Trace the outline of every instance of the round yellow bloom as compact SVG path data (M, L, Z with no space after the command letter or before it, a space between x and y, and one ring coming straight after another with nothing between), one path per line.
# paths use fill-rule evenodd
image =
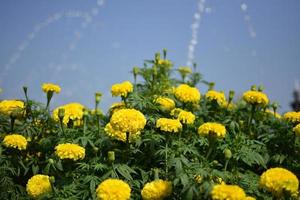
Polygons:
M107 179L99 184L96 190L98 200L129 200L130 198L131 189L127 183L121 180L117 179Z
M139 111L134 109L121 109L118 111L114 112L110 120L110 123L113 129L121 132L133 134L138 132L142 130L146 124L146 120L144 115Z
M4 114L5 115L10 115L14 112L21 113L24 111L24 102L16 100L4 100L0 102L0 113Z
M133 86L129 81L125 81L125 82L117 84L114 84L111 88L112 97L113 96L118 96L127 97L128 93L132 92L133 90Z
M164 181L164 180L159 179L148 183L146 183L141 192L141 193L143 200L162 200L167 197L171 195L172 191L172 183L168 181Z
M186 111L182 110L178 115L178 120L184 124L189 124L189 125L194 123L195 119L195 115L191 112Z
M70 159L75 161L81 159L83 159L85 156L85 148L82 147L76 144L66 143L64 144L60 144L55 147L55 154L61 159Z
M296 135L300 136L300 124L296 125L293 129L293 131L294 131Z
M265 112L270 115L272 115L279 119L281 118L281 115L280 114L276 112L274 116L274 111L270 110L271 109L266 109Z
M29 195L34 198L36 198L42 195L52 191L52 188L50 183L49 176L45 175L44 175L39 174L35 175L29 179L26 186L26 190Z
M226 127L221 124L212 122L208 122L203 124L198 128L198 134L202 136L206 136L210 135L215 136L218 138L224 138L226 134Z
M161 118L159 118L156 122L156 127L163 131L170 132L174 132L174 133L178 132L182 129L182 125L179 120L175 119Z
M157 97L159 98L155 99L155 102L160 105L161 110L165 111L169 111L173 109L174 107L175 109L175 103L172 99L165 97Z
M194 87L190 87L189 85L185 84L180 84L175 90L174 94L177 99L182 102L187 103L198 103L200 100L200 93L198 89Z
M211 193L212 200L245 200L246 196L246 195L243 189L236 185L231 185L221 184L217 184L219 185L215 185L212 190Z
M106 123L105 129L104 129L107 134L112 137L120 141L126 142L126 132L123 132L116 130L115 131L109 122L107 125ZM140 132L138 132L134 134L129 134L129 141L133 141L134 140L140 136Z
M211 90L207 92L205 96L207 100L208 99L210 101L215 101L217 102L219 106L223 106L227 104L226 98L223 92L213 91L215 90Z
M266 171L261 175L259 184L260 186L261 187L266 189L272 193L276 196L281 196L285 193L288 193L292 195L298 192L299 182L296 176L291 172L286 169L282 168L271 168Z
M82 124L82 120L84 112L83 111L85 107L82 105L78 103L70 103L65 105L64 105L57 108L53 110L53 116L54 120L59 121L59 118L58 113L60 108L64 109L64 113L63 122L66 126L70 121L71 120L75 126L78 126Z
M247 103L252 104L257 104L265 106L266 105L269 103L269 100L266 94L263 93L258 91L254 91L250 90L251 91L248 91L243 94L243 98Z
M294 123L300 123L300 112L296 112L292 111L293 112L288 112L284 114L283 118L288 121Z
M17 149L21 150L25 150L27 146L27 141L25 137L21 135L17 134L13 134L5 136L3 142L6 147L16 148Z
M54 84L50 83L44 83L42 86L42 90L46 93L50 92L54 92L58 94L59 92L60 94L61 89L59 85Z

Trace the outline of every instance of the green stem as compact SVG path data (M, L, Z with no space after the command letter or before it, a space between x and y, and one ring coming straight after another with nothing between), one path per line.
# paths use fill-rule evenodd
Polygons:
M97 115L97 128L99 134L100 132L100 117L101 116Z
M248 122L249 131L251 132L251 127L254 114L255 110L255 105L252 105L251 110L251 112Z
M60 120L60 125L63 136L65 136L65 133L63 124L63 120L61 118Z
M229 159L226 159L224 170L225 171L227 171L227 167L229 162Z
M209 147L206 157L207 160L209 158L213 150L215 142L216 142L216 140L213 135L212 136L209 132L208 140L209 144Z
M167 180L168 177L168 150L169 136L167 132L166 137L165 152L165 176Z
M10 126L11 124L10 131L12 134L14 130L15 118L16 117L11 117L10 120L11 118L11 122Z

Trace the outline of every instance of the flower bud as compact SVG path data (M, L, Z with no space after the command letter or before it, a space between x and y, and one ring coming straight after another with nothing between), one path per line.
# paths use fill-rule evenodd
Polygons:
M140 71L138 67L133 67L133 68L132 72L135 77L138 75L139 71Z
M102 93L98 92L96 92L95 95L95 99L96 103L99 103L101 99Z
M25 94L26 96L27 94L27 88L28 90L27 86L23 86L23 90Z
M271 105L273 109L274 110L276 111L278 109L279 105L277 102L275 102Z
M87 109L83 109L83 116L86 117L88 116L89 112Z
M262 92L264 89L264 87L260 85L258 87L258 91Z
M232 156L232 153L230 149L225 149L224 152L225 158L229 160Z
M99 150L99 148L97 147L93 147L94 152L96 152L96 154Z
M160 53L156 53L155 55L155 59L156 63L160 60Z
M56 183L55 182L55 177L54 176L50 176L49 179L52 184Z
M252 91L257 91L257 86L256 85L252 85L251 88Z
M108 151L108 159L110 162L114 162L115 160L115 152L113 151Z
M196 175L195 174L194 179L198 184L201 184L202 182L202 177L200 175Z
M64 117L65 113L65 109L63 108L59 108L58 113L59 120L60 118L62 120Z
M163 48L163 54L164 60L166 57L167 53L167 49L165 48Z
M230 103L233 99L235 94L235 91L231 90L229 92L229 101Z
M96 116L102 116L103 114L101 110L97 108L95 111Z
M215 85L215 82L210 82L208 86L209 86L208 90L213 90Z
M49 160L48 158L48 162L51 164L54 164L54 160L50 158Z

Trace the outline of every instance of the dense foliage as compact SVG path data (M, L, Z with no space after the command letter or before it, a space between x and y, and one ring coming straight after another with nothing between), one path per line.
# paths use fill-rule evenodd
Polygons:
M92 111L78 103L67 104L51 111L49 109L51 98L56 98L60 90L59 86L51 84L43 84L43 90L47 97L46 105L34 101L29 98L30 92L24 86L25 100L3 100L0 104L0 191L1 199L121 199L171 199L254 199L297 199L299 187L297 176L300 177L300 152L299 131L300 113L288 113L282 118L276 111L278 104L269 101L267 95L263 93L262 88L254 86L239 99L234 97L234 92L230 91L226 99L224 92L214 91L214 84L203 80L201 74L196 71L196 65L191 69L185 66L175 69L171 61L166 59L166 50L162 56L156 54L154 60L147 60L142 68L135 67L132 71L134 79L133 84L128 81L111 86L112 95L123 100L112 105L108 113L104 115L99 108L101 93L95 93L95 107ZM204 84L208 86L208 91L198 91L197 84ZM172 78L172 74L179 73L181 79Z

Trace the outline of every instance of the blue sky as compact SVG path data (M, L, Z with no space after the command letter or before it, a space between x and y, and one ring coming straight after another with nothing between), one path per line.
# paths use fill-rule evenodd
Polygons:
M109 91L112 84L127 80L133 80L130 71L133 66L142 66L143 60L151 58L155 52L160 51L164 48L168 48L168 57L172 60L176 67L187 64L188 46L192 36L191 24L194 20L194 15L197 10L198 0L129 0L125 1L115 0L102 1L98 0L2 0L0 6L0 86L4 91L0 95L1 99L19 98L23 96L22 85L28 86L30 98L45 102L45 96L42 92L40 87L43 82L52 82L61 85L62 92L54 97L53 102L54 106L76 101L90 107L94 105L94 92L98 91L103 92L104 96L101 107L105 110L113 102L120 99L112 98ZM194 52L194 61L198 63L198 68L206 80L216 81L216 89L227 91L234 89L239 96L253 84L262 84L271 101L278 101L282 106L281 112L290 110L289 106L295 82L300 79L300 0L244 0L205 0L205 9L202 14L197 34L198 40ZM200 85L200 89L204 94L207 88ZM254 37L250 35L251 31L256 33Z

